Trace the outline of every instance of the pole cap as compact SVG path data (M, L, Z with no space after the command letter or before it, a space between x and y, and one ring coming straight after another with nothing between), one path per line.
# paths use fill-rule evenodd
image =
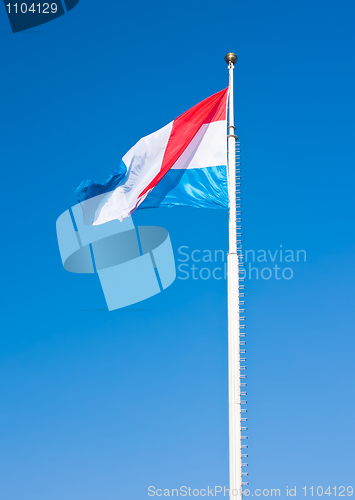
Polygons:
M227 64L233 63L232 64L234 65L237 61L238 57L237 59L237 55L231 52L227 54L224 59Z

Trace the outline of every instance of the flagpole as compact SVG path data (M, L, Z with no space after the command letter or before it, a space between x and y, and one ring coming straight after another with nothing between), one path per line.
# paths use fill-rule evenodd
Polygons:
M241 413L240 390L240 372L239 321L239 259L237 251L237 230L236 207L236 142L237 138L235 134L234 117L233 72L237 57L234 53L229 53L224 57L229 69L229 122L227 139L228 143L229 194L229 251L227 260L228 266L228 370L229 394L229 494L232 498L241 495L242 487L242 481L241 470L242 466L241 449Z

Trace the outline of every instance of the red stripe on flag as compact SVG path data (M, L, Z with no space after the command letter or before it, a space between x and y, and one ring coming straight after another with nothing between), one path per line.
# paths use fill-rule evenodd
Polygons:
M228 87L194 106L174 120L172 129L164 155L160 171L155 177L141 193L138 198L139 199L153 189L174 164L194 138L202 125L217 121L226 120L226 112L228 92Z

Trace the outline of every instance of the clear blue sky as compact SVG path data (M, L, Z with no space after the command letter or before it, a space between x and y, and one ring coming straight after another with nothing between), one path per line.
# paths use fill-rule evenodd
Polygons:
M355 383L354 288L354 91L355 85L353 1L261 1L225 3L210 1L126 2L82 0L70 13L32 30L12 35L4 7L0 9L2 220L0 371L0 498L4 500L145 500L148 486L171 488L185 485L197 488L228 483L227 341L226 280L179 279L162 294L122 310L108 313L98 280L89 275L73 275L63 270L56 242L55 221L60 214L76 202L71 189L85 178L104 181L125 152L141 137L160 128L199 101L227 86L227 67L222 57L232 49L240 56L236 68L236 123L242 147L243 187L243 245L250 250L305 249L307 262L291 263L293 279L247 280L246 295L250 488L272 488L355 485L354 387ZM163 226L169 229L176 257L180 248L227 250L227 212L173 209L137 212L135 222ZM268 263L255 263L259 270L272 265Z

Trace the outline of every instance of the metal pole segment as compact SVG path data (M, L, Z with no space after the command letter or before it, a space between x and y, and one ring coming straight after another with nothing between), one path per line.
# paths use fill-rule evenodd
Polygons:
M241 413L240 390L240 357L239 334L240 327L239 322L239 257L237 251L236 196L236 135L234 135L234 113L233 76L234 64L238 58L230 52L225 58L229 68L229 108L228 147L229 193L229 237L228 270L228 369L229 391L229 477L230 497L235 498L242 495L242 481L241 470L242 466L241 447Z

